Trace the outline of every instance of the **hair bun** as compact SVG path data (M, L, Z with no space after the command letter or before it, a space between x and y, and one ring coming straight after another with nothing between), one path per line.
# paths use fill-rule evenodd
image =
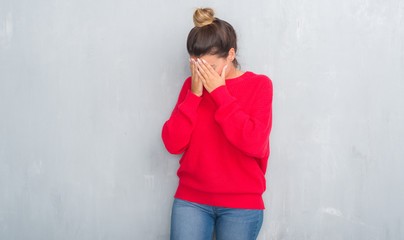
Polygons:
M211 24L215 19L214 14L214 10L211 8L197 8L194 13L193 18L194 25L197 27L202 27Z

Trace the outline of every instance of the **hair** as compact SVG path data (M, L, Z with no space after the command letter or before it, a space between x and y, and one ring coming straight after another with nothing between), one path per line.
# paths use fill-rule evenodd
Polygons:
M234 51L237 52L237 38L235 30L229 23L214 16L214 10L211 8L197 8L194 13L193 20L195 27L189 32L187 40L187 50L190 55L197 57L202 56L206 54L215 55L221 58L227 58L230 48L234 48ZM240 65L235 57L232 64L237 68Z

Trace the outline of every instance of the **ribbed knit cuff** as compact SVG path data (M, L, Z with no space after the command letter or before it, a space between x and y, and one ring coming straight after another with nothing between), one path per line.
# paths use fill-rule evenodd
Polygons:
M222 85L213 90L210 94L211 96L214 100L217 105L220 106L227 104L236 100L229 92L227 87L226 85Z
M198 96L192 93L190 89L188 89L187 93L183 102L179 105L179 109L185 113L195 113L202 99L202 97L198 97Z

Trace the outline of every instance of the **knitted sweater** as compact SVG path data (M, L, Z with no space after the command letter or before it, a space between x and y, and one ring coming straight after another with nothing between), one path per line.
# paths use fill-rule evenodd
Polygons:
M164 123L162 130L162 139L167 150L173 154L183 154L180 160L180 166L178 170L179 184L174 197L193 202L221 207L252 209L265 209L262 196L266 188L265 174L270 151L269 146L269 137L272 125L272 108L273 88L271 79L265 75L261 75L248 71L238 77L224 80L226 84L215 89L210 93L204 89L203 94L200 98L191 92L191 77L187 78L184 83L177 102L168 121Z

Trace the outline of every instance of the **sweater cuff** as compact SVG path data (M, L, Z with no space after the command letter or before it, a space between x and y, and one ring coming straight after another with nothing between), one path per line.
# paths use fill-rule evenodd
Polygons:
M189 88L183 102L179 105L179 109L183 111L184 112L196 112L197 109L202 99L202 97L198 97L198 96L192 93L190 89Z
M210 93L212 98L213 98L217 105L217 106L221 106L227 104L236 100L229 92L227 86L225 85L221 85L215 89Z

